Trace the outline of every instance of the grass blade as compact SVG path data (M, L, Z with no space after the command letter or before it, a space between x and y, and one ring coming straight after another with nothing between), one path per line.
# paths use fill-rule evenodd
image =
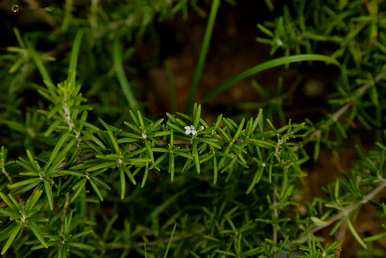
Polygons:
M114 68L119 82L121 86L123 92L127 100L129 107L134 110L138 110L138 104L132 92L131 86L125 74L123 66L122 50L121 47L119 40L117 38L114 43L113 54L114 64Z
M191 113L192 111L194 102L197 94L198 86L202 77L203 72L210 43L212 35L213 29L217 14L220 4L220 0L214 0L212 3L211 9L206 30L203 41L199 57L198 63L193 76L192 85L188 100L188 112Z
M302 55L296 55L274 59L252 67L246 70L226 81L208 93L204 98L204 102L207 102L213 99L217 96L235 86L239 82L245 79L255 75L265 70L272 69L272 68L293 63L307 61L320 61L333 64L340 66L340 65L335 59L328 56L315 54L306 54Z

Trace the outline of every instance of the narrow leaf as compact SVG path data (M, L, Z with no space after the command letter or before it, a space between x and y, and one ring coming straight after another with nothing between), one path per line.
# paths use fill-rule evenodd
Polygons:
M16 224L13 230L12 230L10 235L7 241L3 247L1 252L1 256L2 254L3 256L10 247L14 241L21 229L21 225L20 224Z
M123 56L121 47L120 43L118 39L116 39L114 43L113 51L114 67L119 83L128 103L129 107L134 110L138 110L139 105L138 104L132 92L132 88L125 74L123 66Z
M198 86L202 77L207 55L209 48L213 30L217 14L220 4L220 0L213 0L210 12L207 26L202 44L198 62L193 76L192 85L188 100L188 111L191 112L193 107L193 104L197 95Z
M350 219L347 219L347 224L350 231L354 237L361 246L366 249L367 247L367 246L358 234L351 222Z
M207 102L213 99L222 93L228 90L233 87L239 82L245 79L255 75L265 70L271 69L278 66L286 65L291 63L307 61L320 61L333 64L340 66L338 62L335 59L328 56L315 54L306 54L302 55L296 55L274 59L257 65L246 70L237 75L221 84L217 87L211 91L204 97L204 101Z
M44 239L41 234L40 230L37 225L33 222L30 222L29 226L33 233L40 242L44 248L48 248L48 246L44 240Z
M120 172L120 180L121 196L122 201L125 197L126 185L126 179L125 174L123 169L121 167Z
M53 198L51 185L48 181L44 180L44 187L48 202L50 209L51 210L53 210Z
M88 181L89 181L96 194L97 194L101 202L102 201L104 200L103 196L100 191L96 184L92 181L94 180L90 178Z

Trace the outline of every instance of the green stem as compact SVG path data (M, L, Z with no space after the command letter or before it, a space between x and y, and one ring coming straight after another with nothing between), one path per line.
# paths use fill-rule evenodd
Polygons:
M202 45L199 57L199 60L197 65L193 76L192 85L188 100L188 112L191 113L193 109L193 105L196 99L197 94L198 86L202 77L203 71L205 64L208 51L216 18L217 14L220 4L220 0L213 0L211 8L207 26Z
M123 64L122 51L120 43L118 39L116 39L114 43L113 55L114 63L114 69L116 73L119 82L122 90L125 96L129 106L132 110L138 110L139 106L132 92L131 86L126 76L124 71Z

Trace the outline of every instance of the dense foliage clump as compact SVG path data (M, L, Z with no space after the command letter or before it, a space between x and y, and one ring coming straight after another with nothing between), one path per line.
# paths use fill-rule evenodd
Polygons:
M327 1L321 0L265 1L259 4L240 1L155 0L151 1L66 1L62 3L30 0L24 2L6 1L0 4L5 38L1 44L0 61L0 244L2 257L308 257L386 257L386 207L384 203L386 184L385 102L386 98L386 3L382 0ZM266 61L249 67L221 83L204 89L205 67L210 61L210 53L225 44L213 40L225 30L215 30L221 16L228 17L255 8L263 13L256 12L256 44L250 47L266 56ZM183 90L176 88L177 79L166 53L164 23L171 27L196 19L202 35L201 48L188 85ZM170 98L170 112L161 117L150 112L153 103L149 95L147 72L156 69L164 70L167 84L163 89ZM248 81L254 99L237 103L229 92L236 89L241 81ZM255 75L276 68L268 83ZM224 95L232 105L219 114L213 111L222 108ZM186 105L182 110L176 103L181 97ZM183 54L174 51L174 61Z

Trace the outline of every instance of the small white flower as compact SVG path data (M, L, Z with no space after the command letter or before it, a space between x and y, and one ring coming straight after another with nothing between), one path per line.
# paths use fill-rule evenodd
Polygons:
M266 163L263 162L261 165L262 167L266 167Z
M148 139L147 138L146 132L145 134L143 131L142 135L141 135L144 140Z
M184 127L186 136L187 135L190 135L195 136L197 133L196 128L192 125L188 126L186 126Z

